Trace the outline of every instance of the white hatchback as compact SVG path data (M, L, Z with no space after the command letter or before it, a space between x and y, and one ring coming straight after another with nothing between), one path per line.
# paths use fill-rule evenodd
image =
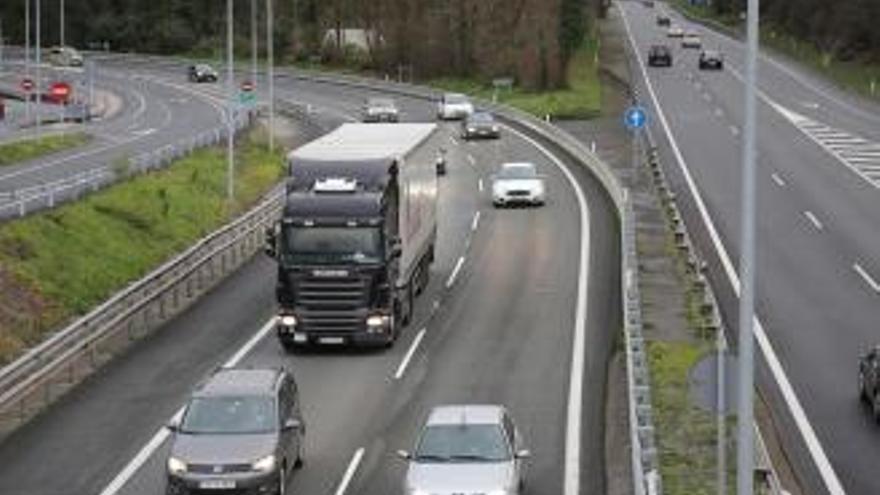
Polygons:
M465 95L458 93L445 93L438 103L437 117L442 120L453 119L464 119L471 115L474 111L474 107L470 101Z
M527 162L504 163L501 168L492 178L492 201L494 206L499 207L516 204L535 205L543 205L546 200L546 190L543 177L538 173L535 165Z

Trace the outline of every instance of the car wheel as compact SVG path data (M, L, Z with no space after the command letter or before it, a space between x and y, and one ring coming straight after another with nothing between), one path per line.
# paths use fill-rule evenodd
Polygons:
M277 493L279 495L285 495L286 491L287 479L286 480L287 467L286 463L283 463L279 472L278 484Z
M304 466L305 462L304 452L303 441L302 435L300 435L297 456L297 458L294 464L294 469L300 469Z
M871 399L872 413L874 418L876 422L880 423L880 394L874 394Z

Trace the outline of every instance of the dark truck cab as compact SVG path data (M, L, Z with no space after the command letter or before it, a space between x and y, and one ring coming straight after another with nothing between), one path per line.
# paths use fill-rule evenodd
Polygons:
M436 188L434 136L434 124L372 125L346 124L338 130L291 154L287 196L282 218L276 227L267 232L267 250L278 262L276 293L279 307L277 330L280 341L286 349L313 344L377 345L389 347L412 317L415 296L427 286L436 238ZM389 128L415 127L414 131L388 132Z

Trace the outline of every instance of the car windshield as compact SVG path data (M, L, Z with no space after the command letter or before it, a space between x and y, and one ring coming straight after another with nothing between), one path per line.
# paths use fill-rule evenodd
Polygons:
M448 95L444 98L447 104L464 104L469 102L466 97L462 95L456 95Z
M389 108L394 106L392 100L388 99L369 99L368 102L368 106L373 107Z
M471 116L468 120L477 123L493 123L493 118L491 114L485 113L476 113Z
M276 430L277 424L274 401L271 397L259 396L223 396L219 397L199 397L192 399L187 408L180 427L180 432L192 434L250 434L267 433Z
M201 64L196 66L196 70L204 72L208 72L212 70L210 66Z
M426 427L420 439L414 457L417 462L437 463L446 462L499 462L509 460L511 456L510 449L503 432L500 426L492 424L460 425L437 425Z
M529 165L518 165L516 166L509 166L503 167L497 175L499 178L506 179L524 179L535 178L537 175L533 166Z
M284 236L285 240L284 244L283 261L288 264L378 263L382 255L382 236L378 227L313 227L291 226L285 229Z

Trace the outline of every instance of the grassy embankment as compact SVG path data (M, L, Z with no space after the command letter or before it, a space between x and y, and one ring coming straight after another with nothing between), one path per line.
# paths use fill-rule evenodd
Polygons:
M527 91L516 87L509 91L499 90L498 101L513 106L542 118L548 114L555 119L588 119L597 117L601 111L601 88L598 71L598 43L590 40L574 55L568 70L569 88L542 92ZM453 78L442 78L428 81L430 85L449 91L461 92L491 100L494 91L491 84L471 79Z
M283 154L269 152L262 137L252 134L242 140L237 152L236 200L230 203L226 197L226 164L224 151L216 148L197 151L164 170L142 175L82 199L47 212L0 225L0 291L4 294L0 308L0 363L8 362L24 348L40 341L46 334L76 315L84 313L101 301L221 225L253 203L277 181L283 172Z
M87 143L91 140L91 136L85 133L79 132L45 136L40 138L31 138L0 144L0 166L6 166L38 158L65 150L80 146Z
M811 43L798 39L779 28L762 21L761 36L762 46L771 48L791 58L841 86L880 101L880 64L871 64L861 60L842 61L834 58L832 54L824 52ZM695 17L720 23L730 28L740 25L740 20L734 16L717 17L707 6L689 5L685 0L676 0L673 5Z

